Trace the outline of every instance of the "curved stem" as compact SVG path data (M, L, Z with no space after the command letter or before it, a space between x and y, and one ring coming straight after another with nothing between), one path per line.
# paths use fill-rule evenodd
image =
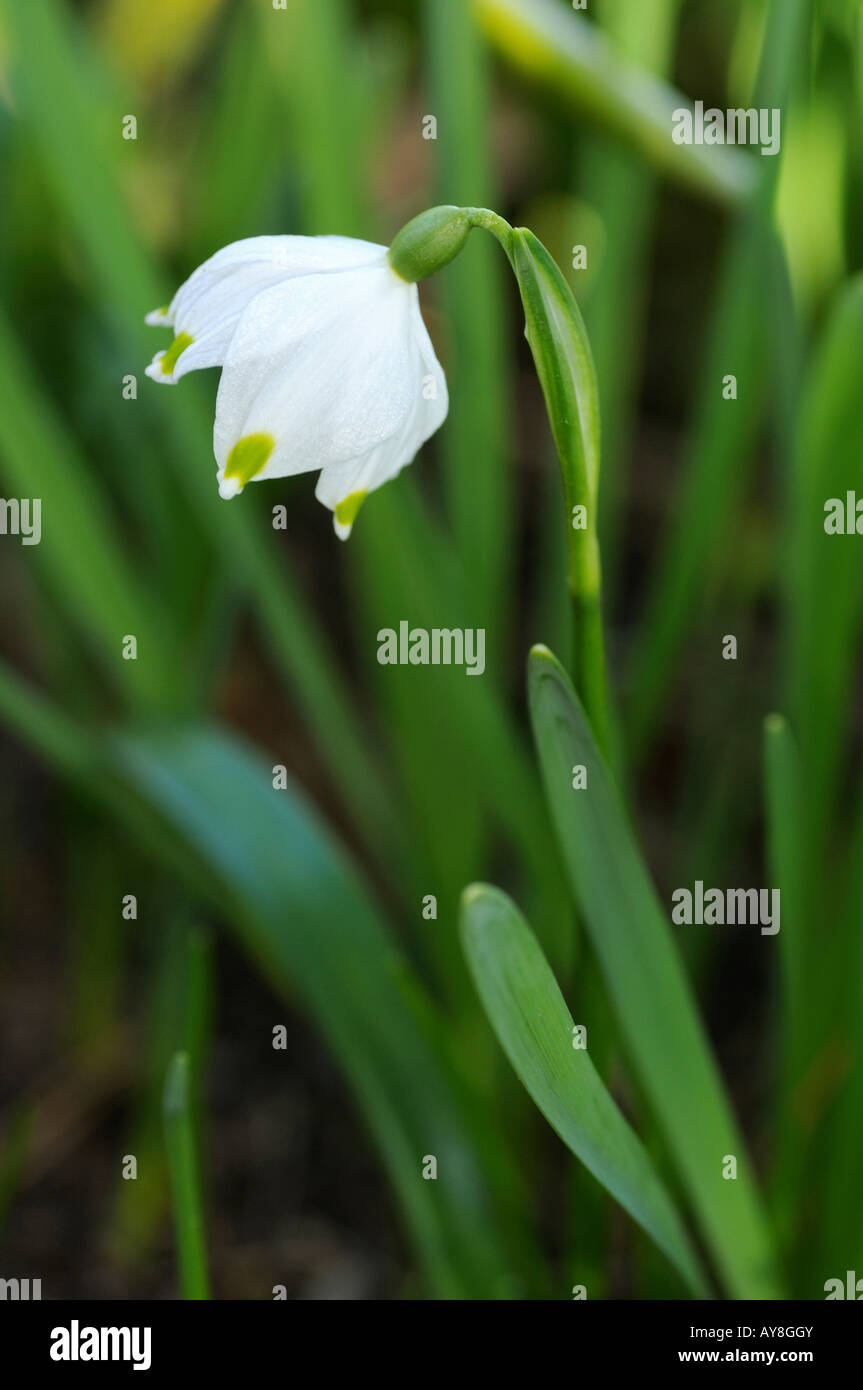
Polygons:
M527 229L515 228L495 212L486 208L463 208L470 225L490 232L504 248L517 280L525 313L527 336L543 393L563 479L568 562L568 579L574 622L573 647L573 678L602 752L608 753L609 721L601 605L601 572L596 511L599 464L599 407L594 365L584 323L569 286L547 250ZM576 526L576 510L584 507L586 524Z
M471 228L480 228L489 232L497 239L507 253L508 258L512 260L511 246L512 247L513 228L504 218L490 209L468 207L461 210L467 215Z

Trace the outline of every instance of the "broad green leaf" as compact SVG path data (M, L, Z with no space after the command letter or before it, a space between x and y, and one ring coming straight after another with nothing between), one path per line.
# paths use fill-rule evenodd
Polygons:
M462 941L475 982L495 1034L527 1091L560 1137L609 1192L656 1241L697 1296L706 1296L707 1288L696 1252L670 1197L644 1147L619 1110L596 1071L587 1050L574 1047L574 1023L551 970L534 935L513 902L499 890L483 885L472 885L463 894L461 914Z
M99 735L81 728L0 664L0 712L4 721L100 802L219 916L276 991L305 1008L324 1037L351 1086L388 1171L427 1278L439 1296L460 1299L504 1298L542 1285L532 1240L499 1180L504 1170L479 1157L461 1086L430 1042L425 1019L432 1010L408 964L401 958L379 912L342 850L297 788L273 789L271 770L241 742L218 728L194 726L151 733ZM427 1154L438 1159L438 1182L423 1180L421 1162Z
M774 1298L779 1293L771 1248L743 1141L734 1119L670 929L668 913L662 909L634 839L616 789L570 681L551 653L539 646L532 651L529 668L530 708L548 799L577 901L605 979L631 1064L650 1103L728 1295L735 1298ZM737 1159L737 1180L722 1179L723 1163L730 1154ZM573 790L572 770L577 764L586 767L586 788Z
M521 73L630 146L659 171L702 196L733 203L745 198L755 182L753 157L734 148L675 143L672 138L673 112L692 105L681 93L619 54L615 47L593 23L554 0L473 0L474 10L492 45Z
M446 1081L404 1002L398 978L405 970L373 904L342 852L297 789L273 790L271 771L237 741L218 731L197 728L174 734L118 737L109 746L109 759L205 872L224 918L276 988L299 997L324 1034L358 1096L365 1117L380 1146L429 1273L440 1292L452 1297L495 1297L509 1289L512 1271L497 1241L484 1179L473 1153L467 1129ZM424 1181L421 1162L428 1153L438 1157L438 1182Z

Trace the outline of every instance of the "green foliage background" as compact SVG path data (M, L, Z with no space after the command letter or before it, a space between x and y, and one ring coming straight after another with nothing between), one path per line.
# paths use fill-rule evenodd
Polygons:
M860 538L824 536L824 502L863 483L863 181L863 5L852 0L596 0L585 16L559 0L233 0L0 0L0 484L6 497L42 497L42 544L2 537L3 868L0 1249L27 1250L27 1206L52 1165L85 1182L75 1132L114 1120L94 1246L141 1297L175 1221L181 1293L270 1298L280 1264L244 1285L223 1242L207 1279L207 1227L232 1218L209 1182L221 1135L206 1119L234 951L249 957L273 994L259 1047L284 1015L301 1015L324 1041L379 1162L397 1231L384 1297L565 1298L581 1283L591 1297L813 1297L863 1259L861 973ZM306 477L255 486L230 505L217 497L211 439L216 373L162 391L142 376L157 345L142 319L218 246L256 233L342 233L387 242L407 219L435 202L490 207L538 234L562 268L587 321L603 415L599 513L609 674L609 765L564 672L542 649L531 656L531 730L524 665L534 642L571 660L563 495L515 284L499 247L481 233L423 292L424 311L450 383L450 418L413 467L366 502L348 546L339 545ZM53 924L60 981L47 1076L19 1072L15 954L41 876L58 883L62 918ZM670 891L699 878L709 885L780 887L782 931L668 927ZM455 669L378 667L376 631L405 620L418 627L486 627L490 662L481 681ZM687 102L782 109L782 153L672 144L671 111ZM590 1060L570 1048L572 1020L587 1026ZM570 791L573 763L589 766L589 797ZM119 1177L124 1153L138 1156L138 1182ZM126 633L138 637L138 661L120 659ZM721 660L726 633L738 636L738 661ZM273 765L288 766L289 790L273 790ZM726 1153L738 1157L737 1182L720 1178ZM128 892L139 897L136 923L120 916ZM588 247L587 270L571 269L574 244ZM438 1181L422 1179L424 1156L437 1157Z

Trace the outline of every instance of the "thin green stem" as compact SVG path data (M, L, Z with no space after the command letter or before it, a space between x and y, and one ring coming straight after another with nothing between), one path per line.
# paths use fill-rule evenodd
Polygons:
M511 250L512 246L513 228L504 218L490 209L469 207L461 209L468 217L471 227L480 228L489 232L498 240L511 260L512 256Z
M573 682L590 720L598 746L605 756L609 751L609 725L605 649L602 619L602 586L600 552L597 530L597 509L595 497L583 469L568 467L563 453L558 449L564 484L566 512L567 577L573 624L572 669ZM587 525L582 528L574 525L575 509L589 498L587 505Z
M590 719L599 748L607 756L609 749L608 697L600 594L598 588L595 594L573 593L574 645L573 666L576 678L575 684Z
M465 208L471 226L489 231L501 243L516 276L525 312L528 339L542 388L563 479L565 504L569 586L574 623L573 674L576 687L590 719L599 746L607 755L609 746L608 699L601 610L601 569L597 525L597 491L599 467L599 406L595 371L585 324L569 286L546 248L525 228L514 229L505 219L487 208Z
M172 1192L181 1289L184 1299L200 1301L210 1298L199 1165L194 1134L193 1100L188 1053L176 1052L167 1071L164 1095L164 1117L169 1170Z
M513 228L504 218L489 208L440 205L417 215L398 232L389 249L389 260L395 272L410 283L428 277L447 265L460 253L473 227L490 232L505 250L518 284L525 314L526 334L540 382L563 477L568 555L568 577L576 626L574 679L603 752L608 752L608 717L604 649L601 621L601 587L597 519L600 413L596 373L585 324L568 283L551 255L528 228Z

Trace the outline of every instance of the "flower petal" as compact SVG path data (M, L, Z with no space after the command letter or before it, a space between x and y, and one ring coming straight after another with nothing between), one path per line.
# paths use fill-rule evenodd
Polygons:
M331 464L322 470L315 491L316 498L334 513L334 528L340 539L347 540L361 504L370 493L399 474L404 467L412 462L421 446L439 426L446 414L445 397L444 404L426 402L411 415L397 433L359 458L342 464Z
M330 463L322 471L316 487L316 498L334 512L334 528L340 539L347 540L360 505L368 494L394 477L414 459L420 447L443 424L448 408L448 394L444 375L436 356L416 302L412 316L415 395L413 407L396 433L358 458L342 463Z
M197 268L177 292L169 307L146 315L149 324L173 326L177 337L167 353L157 353L146 372L153 380L173 384L189 371L223 364L236 326L243 312L260 291L297 276L355 267L379 259L384 249L376 244L343 237L262 236L231 243Z
M258 478L271 478L338 465L357 470L367 464L375 477L396 473L446 414L446 387L419 312L416 288L397 278L383 255L375 264L344 272L302 276L260 293L242 316L231 343L218 393L214 439L220 482L230 479L229 459L236 446L249 435L268 434L276 444ZM423 400L423 379L429 375L436 399ZM391 447L369 461L372 452L389 441Z

